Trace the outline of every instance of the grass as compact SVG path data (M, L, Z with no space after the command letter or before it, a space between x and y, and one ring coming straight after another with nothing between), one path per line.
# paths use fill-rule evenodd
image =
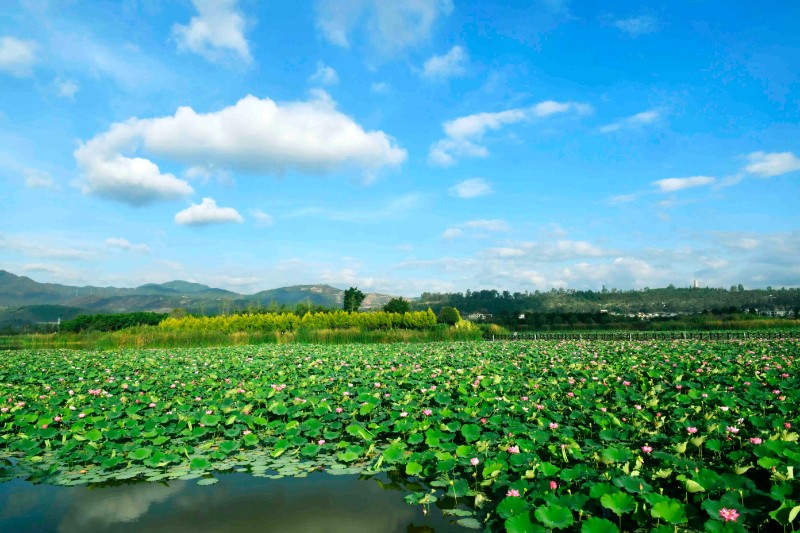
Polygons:
M437 328L430 330L386 330L364 331L355 328L347 329L298 330L293 332L241 332L225 333L217 331L165 331L157 327L142 326L113 332L99 332L32 334L0 337L0 349L38 349L61 348L91 349L158 348L176 348L300 343L305 344L382 344L400 342L430 342L480 339L480 331L476 329L467 331L450 328Z

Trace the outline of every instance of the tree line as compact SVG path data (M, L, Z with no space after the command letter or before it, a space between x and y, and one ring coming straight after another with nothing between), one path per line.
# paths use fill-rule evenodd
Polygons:
M424 330L434 328L437 324L437 318L431 309L424 311L394 313L382 311L363 313L355 313L344 311L306 313L302 318L293 313L281 313L243 314L212 316L185 316L181 318L169 317L160 322L159 327L164 330L183 331L219 331L224 333L257 331L268 332L288 332L303 329L312 330L335 329L359 329L363 331L398 329Z

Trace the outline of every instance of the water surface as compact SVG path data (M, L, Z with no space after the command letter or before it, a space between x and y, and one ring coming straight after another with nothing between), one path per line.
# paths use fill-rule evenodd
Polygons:
M426 516L420 506L410 506L403 500L404 492L385 488L389 483L387 478L360 479L350 475L337 476L316 472L305 478L286 478L274 480L243 474L222 475L214 486L200 486L194 481L145 482L113 486L87 486L65 487L32 484L21 479L0 484L0 531L20 533L37 532L81 533L130 532L186 533L288 532L312 533L391 533L398 532L441 533L470 531L459 526L434 506Z

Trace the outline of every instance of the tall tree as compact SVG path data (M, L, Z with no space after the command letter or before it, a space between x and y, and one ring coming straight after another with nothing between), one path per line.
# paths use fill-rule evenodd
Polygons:
M355 287L351 287L344 291L343 310L349 312L358 311L365 297L364 293Z
M408 301L400 297L390 299L383 307L383 310L387 312L394 313L398 313L402 314L410 311L410 305Z

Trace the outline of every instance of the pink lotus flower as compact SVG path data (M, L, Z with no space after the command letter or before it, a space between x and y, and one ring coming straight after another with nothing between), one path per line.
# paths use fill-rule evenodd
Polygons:
M78 416L78 418L82 419L85 418L86 415L84 413L80 413Z
M549 483L550 489L553 490L557 489L558 485L556 481L552 480Z
M47 429L48 428L48 424L42 424L41 428L43 429Z
M252 433L251 430L243 430L242 434L244 435L248 435Z
M156 407L156 403L152 402L149 405L150 408L152 408Z
M751 443L752 444L756 445L760 445L763 442L761 438L757 437L753 437L749 439Z
M57 423L61 421L62 419L63 418L59 416L55 416L53 420Z
M477 458L472 458L470 461L470 462L473 466L477 466L479 463L479 459Z
M529 397L528 399L528 396L522 396L521 399L523 401L528 401Z
M552 429L556 429L558 428L558 424L553 422L552 421L549 425L549 428Z
M516 454L520 453L520 451L519 446L513 445L515 446L510 446L508 449L508 453L512 454Z
M698 429L695 427L688 427L687 430L690 434L694 434L697 433Z
M791 423L787 422L784 423L784 428L786 429L790 429L792 427Z
M720 516L724 519L725 522L731 521L736 522L738 517L740 516L736 509L732 509L722 508L719 512Z
M432 412L434 412L430 409L424 409L423 411L423 415L428 416L432 415Z
M213 411L211 410L206 410L205 413L207 415L212 415L213 413Z
M546 407L545 406L541 404L537 404L536 406L537 410L542 410Z
M407 417L408 415L408 413L404 411L400 413L400 417Z
M726 429L726 431L736 434L739 432L739 429L735 427L731 426L727 426Z
M321 446L325 444L326 441L323 439L319 439L317 442L317 444Z
M484 417L485 418L481 418L480 420L482 424L486 424L487 423L487 419Z
M654 450L653 449L651 446L647 445L643 446L642 445L641 449L643 453L650 453Z
M507 492L507 496L510 497L519 497L520 495L519 490L515 489L511 489Z
M9 411L9 408L7 407L2 407L1 409L0 407L0 412L5 413Z
M336 413L341 413L343 412L343 408L339 407L338 406L335 410Z

